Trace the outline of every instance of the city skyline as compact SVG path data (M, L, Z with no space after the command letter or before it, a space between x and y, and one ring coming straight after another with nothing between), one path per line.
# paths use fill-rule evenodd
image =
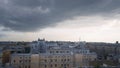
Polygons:
M44 38L48 40L59 41L79 41L79 37L82 40L90 42L112 42L119 41L120 39L120 31L119 33L120 27L120 10L119 6L120 1L116 0L74 0L76 1L70 0L26 0L22 1L18 0L0 0L0 41L30 41L35 40L38 38Z

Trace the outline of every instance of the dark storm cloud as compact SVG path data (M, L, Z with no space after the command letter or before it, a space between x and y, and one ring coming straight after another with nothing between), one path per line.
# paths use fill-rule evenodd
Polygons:
M116 10L119 11L120 1L120 0L0 0L0 26L2 26L8 29L16 31L33 31L47 27L56 25L58 22L73 18L73 17L80 16L86 16L100 14L100 15L104 14L108 15L114 11L112 10Z

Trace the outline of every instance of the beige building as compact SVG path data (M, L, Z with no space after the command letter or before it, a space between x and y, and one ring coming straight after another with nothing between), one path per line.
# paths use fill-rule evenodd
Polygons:
M91 54L75 54L74 57L74 67L78 67L76 68L83 67L89 67L89 62L92 61L96 60L97 57L96 54L92 53L94 54L89 55Z
M70 55L48 55L46 56L46 55L41 55L41 56L34 56L34 57L32 57L32 61L31 61L31 68L34 68L35 67L35 68L72 68L73 67L73 61L72 61L72 57ZM35 61L35 60L37 60ZM37 61L37 62L36 61ZM36 66L36 67L35 66Z
M48 53L50 54L13 54L11 57L11 65L16 68L77 68L87 66L89 66L89 62L94 60L96 59L96 55L94 53L93 55L87 54L79 54L81 53L75 54L69 54L71 53L67 54L52 54Z

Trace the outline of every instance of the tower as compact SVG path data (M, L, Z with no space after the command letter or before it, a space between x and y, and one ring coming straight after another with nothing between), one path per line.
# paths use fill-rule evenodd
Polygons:
M38 48L39 53L45 53L46 51L47 45L46 47L45 39L38 39L38 44L37 42Z

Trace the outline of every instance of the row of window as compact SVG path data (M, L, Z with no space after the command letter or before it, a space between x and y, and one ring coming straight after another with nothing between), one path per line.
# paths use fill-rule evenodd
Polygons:
M87 51L75 51L78 53L90 53Z
M73 57L71 55L65 56L67 55L60 55L56 56L52 55L54 56L42 56L42 58L68 58Z
M19 60L19 63L24 63L22 62L26 63L29 62L30 64L31 60ZM13 60L14 63L16 63L16 60Z
M55 64L50 64L52 65L44 65L45 68L50 67L64 67L65 68L71 66L68 64L63 64L59 65Z
M50 65L44 65L45 68L50 67L56 67L60 66L56 64L52 64ZM60 67L64 67L65 68L71 66L68 64L61 64ZM30 68L30 64L29 66L25 66L23 67L24 66L19 66L19 68Z
M30 64L29 66L25 66L23 67L23 65L18 67L20 68L30 68Z
M30 59L32 57L20 57L20 59L26 58Z
M60 62L60 60L54 59L46 60L45 58L44 62ZM61 59L61 62L69 62L71 60L69 59Z
M70 51L50 51L50 53L70 53Z
M56 59L53 59L47 60L45 58L44 62L60 62L60 61ZM26 63L29 62L30 64L31 60L19 60L19 63L24 63L22 62ZM69 59L61 59L61 62L69 62L71 60ZM12 61L15 63L16 61L17 60Z

